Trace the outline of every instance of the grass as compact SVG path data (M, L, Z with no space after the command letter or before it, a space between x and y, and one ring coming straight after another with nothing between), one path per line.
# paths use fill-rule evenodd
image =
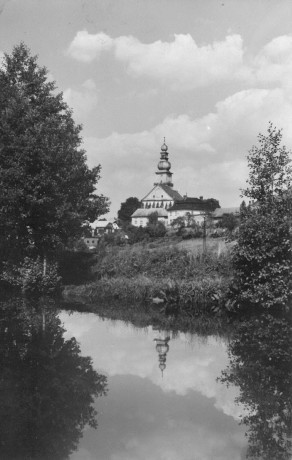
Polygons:
M116 301L119 305L128 304L143 305L162 315L166 318L185 318L189 320L194 320L201 316L220 316L224 309L224 299L232 274L229 255L227 251L218 252L218 240L211 250L204 254L198 250L192 251L172 245L160 245L156 248L139 245L120 249L109 247L93 268L94 281L81 286L66 286L64 290L64 297L70 301L81 301L85 304L97 304Z

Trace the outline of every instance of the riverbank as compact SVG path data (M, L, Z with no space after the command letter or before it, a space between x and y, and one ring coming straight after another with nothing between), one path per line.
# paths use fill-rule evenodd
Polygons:
M232 275L230 251L227 247L222 251L223 241L212 242L212 249L208 248L207 253L202 253L201 246L194 244L192 250L171 245L159 247L152 247L134 246L120 249L114 248L108 248L107 252L100 256L92 270L95 280L83 285L75 286L65 286L63 293L65 299L92 304L97 302L116 301L123 303L129 303L155 305L168 316L186 316L191 319L202 315L223 315L225 298Z

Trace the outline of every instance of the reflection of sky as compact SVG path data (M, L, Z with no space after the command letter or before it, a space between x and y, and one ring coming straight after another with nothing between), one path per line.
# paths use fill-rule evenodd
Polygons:
M226 347L223 341L211 337L205 340L184 334L170 340L165 370L162 379L154 339L159 337L159 333L151 328L137 329L120 321L113 322L101 319L94 314L68 314L63 311L60 317L65 327L67 337L75 336L80 344L82 354L92 356L95 369L109 376L109 391L108 396L97 401L97 409L99 413L99 427L97 431L87 429L78 452L72 455L72 460L216 460L240 460L245 444L243 431L238 425L239 408L233 402L236 395L235 389L229 389L215 381L227 364Z

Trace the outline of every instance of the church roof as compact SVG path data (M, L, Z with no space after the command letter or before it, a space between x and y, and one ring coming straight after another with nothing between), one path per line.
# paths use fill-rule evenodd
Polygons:
M175 200L183 200L183 197L177 191L172 189L170 186L163 184L159 184L159 186Z
M168 216L168 212L163 208L138 208L132 215L131 217L133 218L142 217L146 217L148 218L150 214L155 213L159 214L158 215L158 217L163 217L167 218Z
M151 190L151 191L147 193L147 194L142 200L142 201L147 200L147 197L150 196L155 189L155 188L160 187L164 192L168 194L169 197L175 201L183 200L183 197L177 191L172 189L173 188L165 184L159 183L157 183ZM149 197L149 201L153 201L153 199Z

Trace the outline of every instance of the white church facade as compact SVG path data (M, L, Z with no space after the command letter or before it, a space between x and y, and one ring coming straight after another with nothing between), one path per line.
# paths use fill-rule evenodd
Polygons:
M131 224L138 227L145 227L148 222L149 215L155 212L158 214L158 220L169 226L173 220L179 217L184 217L188 212L192 215L198 223L202 222L207 211L213 210L220 206L217 200L212 199L204 200L203 197L197 198L190 198L183 196L173 188L171 165L168 158L168 147L165 143L165 138L161 147L160 160L157 166L157 180L154 184L154 186L146 196L141 200L142 206L133 213L131 217Z

